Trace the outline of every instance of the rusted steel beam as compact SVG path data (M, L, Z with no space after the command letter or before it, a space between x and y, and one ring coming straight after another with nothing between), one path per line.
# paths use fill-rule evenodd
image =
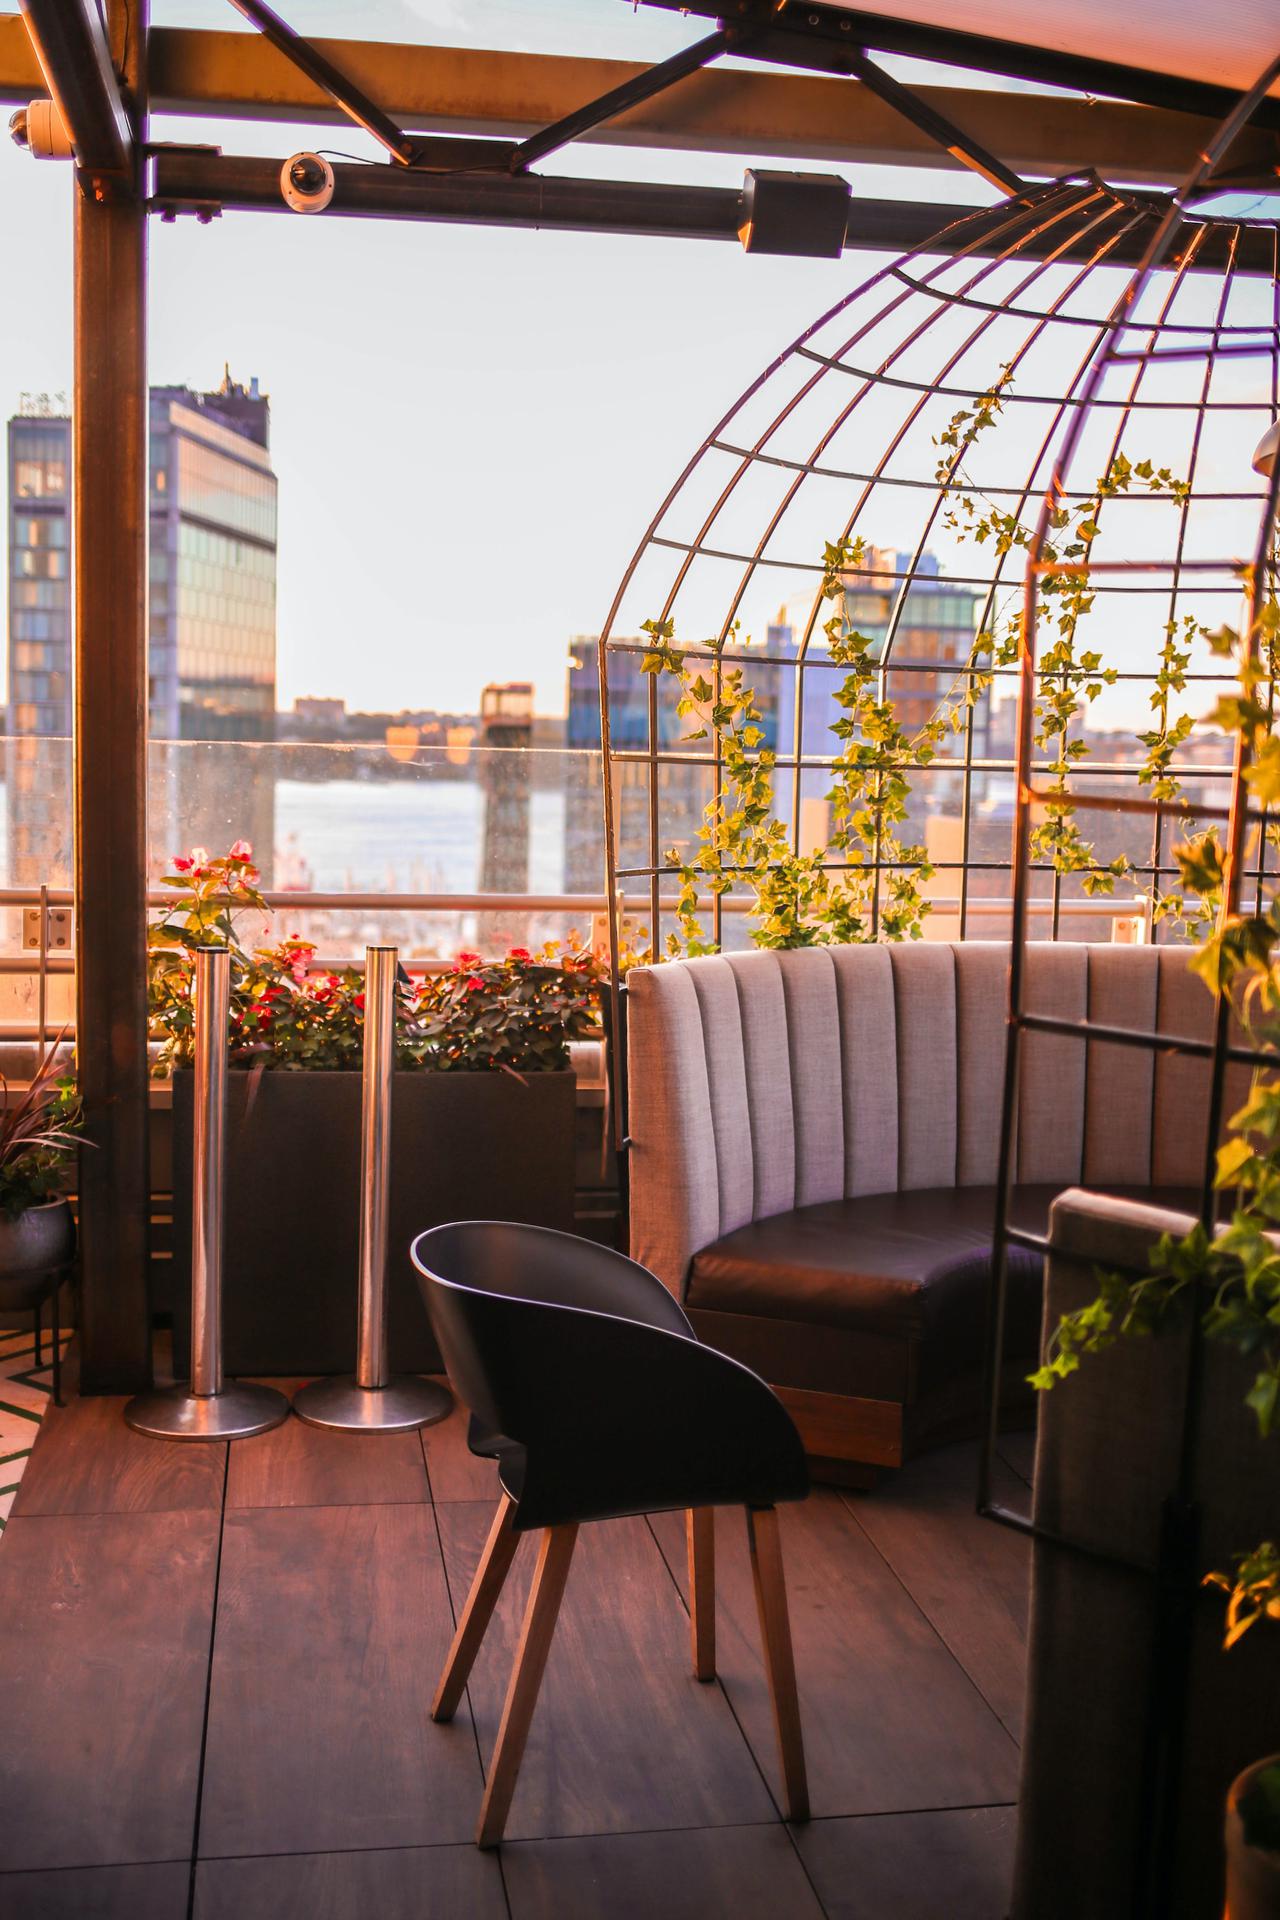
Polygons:
M128 180L133 170L133 135L113 65L103 21L89 0L20 0L22 16L41 77L39 92L47 92L56 105L75 152L77 165L85 175Z
M854 79L721 69L704 71L581 136L582 141L842 163L950 167L955 164L931 139ZM398 122L415 131L485 134L524 139L648 69L641 63L397 44L318 40L313 44ZM1163 185L1182 178L1213 127L1196 115L1104 101L944 87L919 87L914 95L958 126L970 128L1020 174L1043 175L1089 167L1116 181ZM343 115L274 48L245 32L158 28L150 36L153 112L278 121L340 122ZM20 102L43 90L19 18L0 15L0 100ZM1238 143L1237 164L1275 162L1276 136L1255 128Z

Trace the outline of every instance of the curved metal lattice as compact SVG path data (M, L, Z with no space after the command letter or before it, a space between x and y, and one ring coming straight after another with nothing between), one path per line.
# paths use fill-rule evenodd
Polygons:
M1016 653L1026 562L1043 496L1065 445L1072 453L1058 501L1061 554L1083 538L1088 592L1071 600L1074 659L1100 655L1101 673L1056 671L1042 635L1037 691L1043 719L1055 690L1071 693L1062 737L1046 732L1036 762L1067 793L1115 796L1076 815L1070 858L1043 832L1030 878L1036 932L1105 937L1118 910L1151 919L1176 878L1167 808L1147 818L1124 802L1168 793L1188 831L1187 804L1224 798L1231 771L1224 739L1177 726L1203 717L1228 682L1207 635L1240 619L1240 567L1250 561L1265 491L1250 458L1280 399L1280 232L1274 219L1187 214L1120 320L1114 313L1140 254L1170 207L1113 190L1094 177L1055 181L956 223L925 251L883 264L779 355L714 427L670 489L626 571L600 641L610 891L649 922L657 951L674 928L675 868L693 866L708 938L731 947L751 938L748 890L729 853L709 851L702 823L725 794L725 756L714 727L692 740L736 667L756 694L763 748L776 754L768 803L792 855L811 853L832 877L871 865L869 933L881 933L896 873L913 872L932 937L1008 937L1015 760ZM869 636L878 698L892 705L913 740L940 714L946 736L897 764L911 790L897 838L875 832L856 852L839 843L829 797L844 741L830 731L847 665L831 657L830 545L843 556L836 604L845 628ZM674 646L706 676L707 699L678 714L678 678L655 670L644 622L671 623ZM1140 735L1162 734L1159 764Z

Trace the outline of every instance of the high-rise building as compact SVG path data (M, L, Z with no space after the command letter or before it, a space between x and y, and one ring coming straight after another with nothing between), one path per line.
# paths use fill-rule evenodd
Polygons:
M946 579L933 555L925 552L913 568L913 555L869 547L862 568L845 574L843 601L819 607L806 657L815 664L804 672L801 750L804 755L832 755L841 749L829 730L842 711L834 696L845 674L829 665L823 626L834 611L840 614L846 627L868 636L874 642L871 657L878 661L893 626L885 685L900 723L909 734L918 732L954 685L972 650L985 590ZM769 649L794 652L803 639L813 609L813 594L785 603L769 631ZM974 711L975 755L982 756L990 704L983 699ZM794 749L794 690L787 701L782 732ZM900 610L898 604L904 580L908 582ZM793 689L796 675L786 676Z
M614 754L632 752L636 758L614 762L613 797L620 867L649 862L650 772L643 756L648 751L651 696L656 709L655 747L659 754L657 823L662 855L674 849L682 858L693 850L714 792L709 740L690 740L697 721L676 711L680 688L670 676L643 673L644 643L616 643L609 653L608 670L611 741ZM604 884L604 858L597 816L601 736L598 638L580 635L570 640L566 740L569 750L565 828L565 877L569 891L596 891ZM777 750L780 742L781 718L793 669L736 655L760 715L761 747Z
M265 875L270 869L274 823L274 782L268 762L251 748L199 748L194 743L273 740L276 698L276 482L269 453L269 402L254 380L245 388L228 375L219 390L203 394L184 387L156 387L150 395L150 598L149 617L150 833L154 867L163 869L169 854L193 843L217 847L242 837L254 842ZM71 423L62 403L26 396L8 428L9 537L9 697L6 783L9 884L66 884L70 869L70 738L72 723L72 609L69 590Z
M246 390L228 375L214 393L194 393L183 387L154 388L150 405L150 557L149 698L152 734L157 738L259 740L273 737L276 699L276 607L277 485L269 454L269 401L254 379Z
M24 396L23 409L8 425L9 533L8 637L9 641L9 733L65 736L70 730L71 693L69 564L70 421L65 414L54 411L46 395L34 400Z
M812 629L803 672L787 671L779 730L785 752L795 754L798 736L801 759L831 762L844 745L832 729L844 713L836 695L848 671L831 664L823 627L833 613L873 642L869 657L878 664L885 657L884 690L905 733L916 736L953 690L963 691L962 674L973 648L986 591L942 576L936 557L925 552L914 565L912 554L868 547L861 568L843 575L844 595L813 612L813 592L784 604L768 632L769 652L796 655L812 618ZM952 744L953 761L942 757L932 772L913 774L909 819L902 838L927 840L929 817L958 814L963 771L959 746ZM827 801L833 781L828 768L807 765L800 776L801 838L805 848L824 843L832 827ZM974 759L986 758L990 710L989 692L980 695L972 714ZM974 798L981 799L985 776L977 775L973 785Z
M182 387L155 388L151 392L149 709L155 739L270 739L275 708L277 484L269 455L269 402L253 381L247 389L228 377L216 393L197 393ZM9 734L66 737L70 735L72 618L68 581L71 420L42 401L27 401L8 429L10 524L9 609Z

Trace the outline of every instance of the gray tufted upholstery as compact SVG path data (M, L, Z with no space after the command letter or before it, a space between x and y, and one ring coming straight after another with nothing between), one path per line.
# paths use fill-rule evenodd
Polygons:
M736 954L634 970L628 980L632 1254L682 1297L693 1254L748 1222L819 1203L887 1191L991 1184L997 1179L1009 948L1003 944L915 943ZM1201 1179L1209 1070L1204 1060L1032 1033L1025 1040L1015 1178L1026 1184L1188 1187ZM1037 1011L1191 1037L1210 1037L1214 1001L1180 949L1061 943L1028 948L1028 998ZM1243 1098L1247 1073L1232 1074L1226 1112Z

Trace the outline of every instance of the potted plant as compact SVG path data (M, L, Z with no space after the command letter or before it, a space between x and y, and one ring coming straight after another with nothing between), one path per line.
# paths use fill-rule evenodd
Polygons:
M75 1251L75 1221L62 1187L79 1145L82 1107L72 1081L56 1077L57 1041L42 1058L28 1087L11 1102L7 1081L0 1075L3 1110L0 1114L0 1310L35 1314L36 1365L39 1361L40 1316L45 1298L53 1299L52 1332L55 1400L60 1401L60 1359L56 1291Z
M1272 1756L1239 1775L1228 1794L1225 1834L1227 1869L1227 1912L1231 1920L1273 1920L1280 1912L1280 1756Z
M239 917L266 909L248 845L238 841L225 857L211 858L201 850L175 862L167 881L180 897L150 930L150 1007L159 1070L173 1072L175 1349L180 1365L189 1345L189 1267L192 1166L192 952L200 944L227 944L232 953L224 1282L224 1363L230 1372L295 1374L349 1371L354 1358L363 1008L362 976L356 968L320 972L312 945L296 938L249 950L237 935ZM426 1227L453 1218L495 1217L571 1229L574 1215L576 1101L568 1042L595 1034L600 970L592 956L549 947L536 955L520 947L495 960L464 952L447 970L401 981L397 1007L397 1070L394 1079L388 1281L390 1360L396 1370L425 1371L439 1365L407 1255L412 1238Z

